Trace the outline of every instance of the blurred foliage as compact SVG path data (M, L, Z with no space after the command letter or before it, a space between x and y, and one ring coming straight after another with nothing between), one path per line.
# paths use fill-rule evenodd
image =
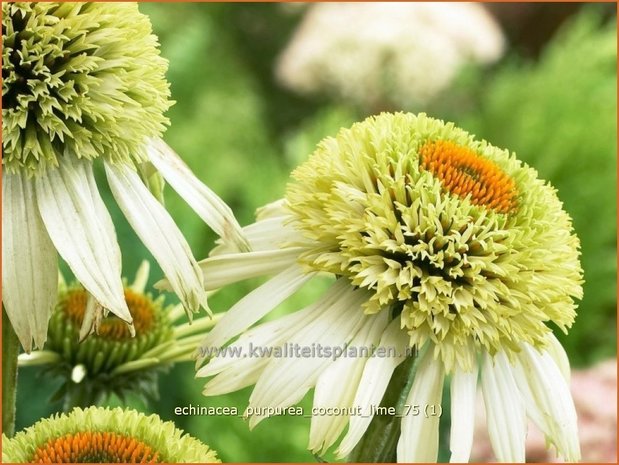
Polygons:
M616 233L617 73L616 25L613 20L601 25L601 17L596 11L587 10L564 26L543 53L538 63L519 63L516 59L494 76L490 85L484 90L479 106L471 116L457 118L462 126L497 145L514 151L518 157L538 170L541 176L557 188L559 197L572 217L582 248L582 263L585 273L584 297L579 306L578 318L568 336L558 335L569 353L573 364L584 365L615 353L616 341Z
M505 60L487 71L467 70L449 91L427 108L402 108L448 119L496 145L512 149L558 189L581 240L586 281L585 294L576 323L564 343L573 362L583 365L616 352L616 253L616 32L614 18L601 27L596 11L586 11L557 34L536 62L519 56L515 44ZM366 116L338 102L305 100L280 88L273 79L273 63L301 17L276 4L180 4L150 3L139 6L151 19L164 56L170 61L169 78L175 104L168 114L172 123L164 138L186 161L196 174L231 206L242 225L252 221L256 207L282 197L290 170L305 159L319 140ZM146 405L138 398L132 399L129 405L156 413L218 450L224 462L316 461L307 448L310 419L290 416L269 419L250 431L242 417L175 416L176 406L236 406L242 415L251 389L210 399L200 395L204 380L195 378L192 364L176 366L160 380L161 400L155 405ZM61 408L59 403L48 404L48 396L58 387L42 384L34 368L20 371L17 426L18 430ZM165 191L166 204L199 259L206 256L216 237L170 188ZM123 267L131 277L144 257L150 257L118 210L109 192L103 194L113 216L123 254ZM223 311L258 283L253 280L227 288L209 300L214 311ZM322 291L324 283L305 288L276 311L274 316L300 307ZM448 434L441 434L441 459L448 458ZM449 432L448 416L440 421L443 432ZM308 395L301 405L309 412L312 395ZM160 275L160 269L153 267L151 285Z

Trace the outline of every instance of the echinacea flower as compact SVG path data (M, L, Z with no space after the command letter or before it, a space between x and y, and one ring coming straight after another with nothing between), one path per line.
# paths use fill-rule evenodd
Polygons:
M2 278L3 302L10 320L25 350L43 346L49 318L57 296L57 253L65 260L79 281L95 300L92 312L110 311L130 325L133 321L124 299L121 278L121 256L112 220L99 194L93 171L94 161L102 159L109 186L120 208L135 231L156 259L187 310L194 313L207 304L201 273L186 241L165 209L150 192L147 185L161 185L160 176L165 178L218 234L243 246L236 221L228 207L193 175L177 156L159 137L168 122L163 113L170 107L168 82L164 78L168 64L160 55L149 21L133 3L2 3L2 65L3 205Z
M61 377L64 381L54 397L64 398L66 407L73 406L77 401L81 404L96 404L112 393L122 398L129 393L141 395L147 400L157 400L157 374L175 363L190 360L203 337L202 332L211 328L218 319L204 317L195 319L191 324L178 322L184 312L181 304L165 306L163 295L155 298L144 290L149 276L149 263L144 261L140 267L133 283L123 283L125 300L134 323L135 333L133 337L123 320L113 315L100 320L98 333L88 336L80 332L88 307L94 305L94 300L80 284L67 285L61 282L57 304L51 318L44 350L38 350L18 356L19 366L43 366L47 375Z
M322 3L311 5L287 47L280 56L275 72L278 79L283 85L301 94L327 94L371 110L377 107L402 108L425 104L450 84L466 64L489 64L500 58L504 49L504 39L499 27L483 6L474 3L416 2L380 2L354 3Z
M396 367L418 352L415 374L402 415L397 457L400 462L436 461L438 448L438 417L421 414L414 407L439 409L445 376L451 375L451 461L468 461L471 449L476 389L480 386L488 415L487 428L498 461L523 462L527 416L535 423L566 460L577 460L580 456L574 407L567 382L570 363L547 324L551 323L566 332L575 318L575 298L581 298L582 271L579 262L579 242L554 189L508 152L477 139L453 125L421 115L383 113L323 141L307 162L295 170L285 198L259 211L257 221L244 229L253 251L239 254L222 244L201 264L208 284L219 287L251 277L272 274L277 275L236 303L205 338L200 361L211 358L197 376L214 376L205 386L204 395L222 394L255 384L247 410L250 428L273 412L298 402L313 387L315 409L339 409L344 415L313 415L309 448L316 453L331 447L349 426L336 452L339 457L348 455L362 438L373 418L371 407L379 405ZM328 291L309 307L245 331L316 276L327 274L336 278ZM310 350L318 345L331 350L312 356ZM374 348L351 354L346 348ZM224 345L240 334L238 341Z
M58 415L42 420L11 438L3 437L2 446L2 461L12 463L220 463L217 453L201 442L180 430L171 422L164 422L156 415L147 415L131 410L90 407L86 409L75 408L71 413Z

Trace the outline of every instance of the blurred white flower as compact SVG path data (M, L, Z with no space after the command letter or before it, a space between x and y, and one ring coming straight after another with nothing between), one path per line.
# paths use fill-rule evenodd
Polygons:
M378 3L322 3L311 6L292 40L279 59L276 71L277 78L285 86L303 94L328 93L371 109L388 106L399 108L417 104L425 104L448 85L466 63L489 63L499 59L504 49L504 38L498 26L482 6L472 3Z

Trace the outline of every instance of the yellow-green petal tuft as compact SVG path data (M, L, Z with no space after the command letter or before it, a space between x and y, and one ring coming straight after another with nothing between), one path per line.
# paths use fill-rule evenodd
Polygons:
M67 414L56 415L42 420L11 438L3 437L2 446L3 462L18 463L213 463L220 463L217 453L204 444L180 430L171 422L164 422L156 415L145 415L134 410L130 410L90 407L86 409L77 408Z
M482 348L492 354L500 350L516 352L523 341L541 348L546 342L550 321L566 332L575 319L575 299L582 296L582 273L578 238L574 235L570 219L552 187L537 177L537 172L506 151L493 146L448 123L421 115L399 113L374 116L323 141L308 161L295 170L287 192L287 202L294 218L292 224L317 245L299 258L307 268L347 278L352 285L372 292L364 307L366 313L389 311L400 315L402 327L409 332L411 345L420 347L429 340L435 344L437 354L449 369L456 364L468 370L476 350Z
M161 135L168 121L164 114L171 104L169 97L169 86L165 78L168 63L159 54L157 38L152 34L149 19L139 12L136 3L95 3L2 3L2 36L3 49L2 64L3 167L11 171L22 170L34 175L57 164L64 158L94 159L102 156L111 161L142 160L145 155L141 147L145 138Z

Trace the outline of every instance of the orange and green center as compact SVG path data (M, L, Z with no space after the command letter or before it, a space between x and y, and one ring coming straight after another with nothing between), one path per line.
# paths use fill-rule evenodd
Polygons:
M124 292L125 298L130 312L132 316L136 334L140 335L150 330L154 322L154 305L152 301L149 297L126 288ZM80 328L84 317L88 296L87 292L82 289L76 289L68 292L60 303L60 305L67 317ZM98 334L106 339L117 340L129 340L131 336L126 324L118 317L112 315L102 320Z
M420 160L420 166L424 169L429 171L440 180L445 189L449 192L463 198L469 196L471 203L490 208L500 213L509 213L516 208L516 187L514 181L493 162L482 157L472 150L449 141L439 141L426 142L419 150Z
M46 444L37 448L34 452L31 462L36 463L161 463L159 453L152 450L149 446L134 438L112 432L79 432L74 434L70 434L54 439L49 440Z

